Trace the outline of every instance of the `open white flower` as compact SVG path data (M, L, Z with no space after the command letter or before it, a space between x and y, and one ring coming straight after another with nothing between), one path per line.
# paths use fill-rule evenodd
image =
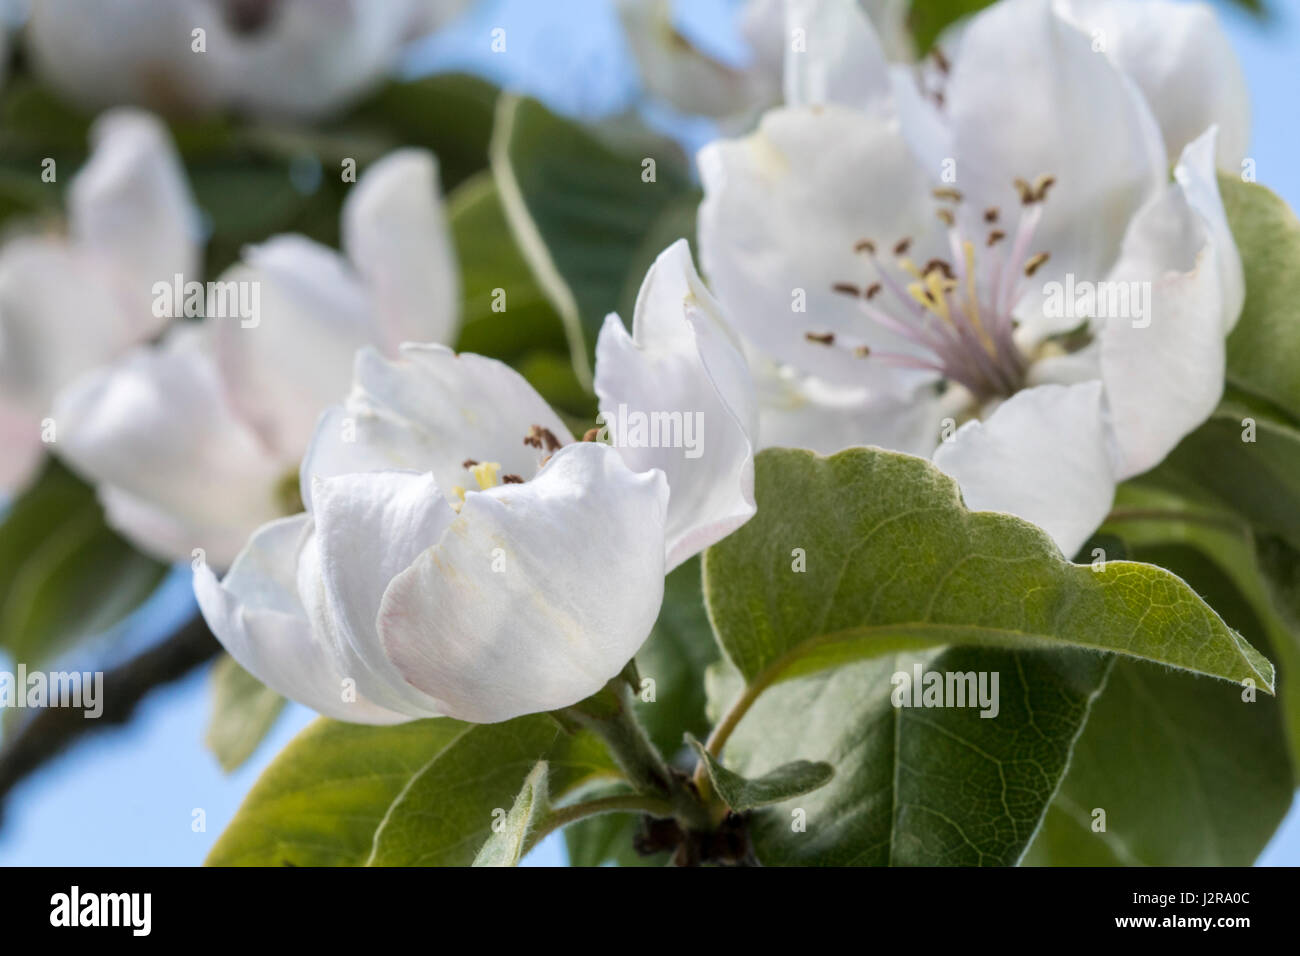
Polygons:
M54 415L60 429L59 454L97 487L111 524L143 549L168 559L187 559L199 548L215 566L227 567L254 529L274 517L298 511L296 474L318 417L348 384L356 349L370 344L393 356L404 340L449 341L455 333L459 299L458 274L440 195L435 160L427 151L403 148L368 167L344 202L342 229L345 256L301 236L283 235L253 248L209 290L207 314L200 324L177 327L160 346L141 347L116 363L81 378L59 395ZM256 314L222 315L219 290L237 291L243 304L256 303Z
M641 289L631 337L611 322L601 340L602 359L658 375L658 392L648 397L639 378L621 392L619 376L598 371L604 405L700 410L706 417L706 443L698 459L680 447L634 447L591 440L575 441L563 422L517 372L494 360L428 345L404 345L396 362L366 348L357 355L355 385L347 402L323 415L300 474L308 513L259 528L221 583L207 567L197 569L194 587L207 622L232 655L265 684L327 715L356 722L382 722L441 715L485 723L568 706L594 693L634 656L659 614L665 570L725 535L752 512L752 451L741 424L753 416L747 386L715 311L682 245L661 256Z
M852 5L816 3L807 57L790 56L787 92L808 97L765 116L758 131L747 139L711 144L699 156L706 196L700 212L701 257L717 294L745 337L773 363L761 394L775 400L760 411L764 444L791 443L829 450L847 443L877 444L927 455L957 480L970 507L1017 513L1049 531L1066 554L1073 554L1105 515L1117 481L1152 468L1215 407L1223 389L1224 339L1240 312L1244 292L1240 261L1225 220L1215 177L1215 130L1205 130L1181 151L1172 184L1166 184L1165 145L1148 101L1112 57L1094 51L1092 38L1048 0L1005 0L973 18L961 36L938 109L907 88L879 60L852 50L843 36L872 36L865 17L830 30Z
M201 255L196 210L180 164L165 127L151 115L127 109L105 113L93 126L91 156L69 185L67 234L27 233L11 238L0 250L0 444L0 492L17 492L31 480L43 459L44 437L55 444L62 436L43 427L57 391L85 371L112 360L133 345L156 334L165 322L151 313L151 287L157 279L177 272L196 273Z
M469 0L175 0L35 0L27 33L28 46L38 73L75 101L92 108L118 104L138 104L169 112L229 106L261 115L313 118L347 103L392 69L410 40L452 19Z

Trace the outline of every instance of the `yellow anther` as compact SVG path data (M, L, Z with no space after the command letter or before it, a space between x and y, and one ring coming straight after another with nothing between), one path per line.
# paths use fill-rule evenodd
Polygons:
M453 486L451 490L455 500L450 503L452 507L458 514L465 502L466 490L463 486Z
M483 462L473 466L469 469L473 475L481 490L486 490L499 484L500 463L494 462Z

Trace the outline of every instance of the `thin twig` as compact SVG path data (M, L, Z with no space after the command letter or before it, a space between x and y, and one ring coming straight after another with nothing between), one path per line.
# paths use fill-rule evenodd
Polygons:
M164 640L104 674L102 691L103 711L99 719L87 719L79 708L43 708L11 735L0 749L0 821L5 797L21 781L85 735L109 726L122 724L129 720L137 704L154 689L177 680L211 659L221 650L219 645L200 616L196 615Z

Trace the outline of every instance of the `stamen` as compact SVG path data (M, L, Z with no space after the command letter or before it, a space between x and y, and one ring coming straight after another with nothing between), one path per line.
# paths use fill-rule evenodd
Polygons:
M540 450L544 447L548 452L558 450L562 445L553 433L548 429L542 426L534 424L530 428L528 435L523 440L524 444Z
M524 483L524 479L520 476L515 474L507 474L502 477L502 484L520 484Z
M813 343L829 346L834 345L835 337L833 333L821 333L807 332L805 335L806 340Z
M587 442L591 442L599 440L600 428L594 427L587 430L580 441Z
M1036 254L1027 261L1024 267L1024 273L1026 277L1032 277L1039 268L1048 261L1050 255L1046 252L1041 252Z
M479 465L477 461L471 458L467 458L462 464L462 467L467 470L472 468L477 465Z
M1010 226L1001 226L1001 210L993 205L981 212L987 229L982 246L991 251L981 256L979 238L963 236L954 209L940 205L935 213L947 227L951 258L929 258L922 268L908 256L913 241L905 236L892 246L893 262L879 261L875 241L863 238L854 245L854 252L868 256L876 275L870 283L839 282L833 290L854 297L864 315L877 325L921 347L925 354L878 351L850 334L813 331L805 333L805 340L902 367L933 371L968 388L978 401L1013 394L1023 382L1026 362L1013 338L1017 324L1009 312L1018 299L1022 277L1032 277L1048 260L1047 252L1028 254L1054 176L1042 175L1031 182L1016 178L1014 185L1023 206L1015 222L1014 238L1008 243ZM960 190L943 186L931 190L936 199L953 204L964 199ZM876 298L887 289L898 305L877 305Z
M472 466L470 470L478 485L480 490L486 490L495 486L499 483L498 476L502 466L496 462L485 462Z

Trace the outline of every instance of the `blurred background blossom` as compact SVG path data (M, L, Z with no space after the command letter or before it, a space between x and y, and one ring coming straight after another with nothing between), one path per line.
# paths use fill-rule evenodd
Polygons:
M607 122L605 136L643 136L646 132L622 121L633 116L678 142L687 156L719 133L743 128L780 96L780 42L770 32L780 16L777 0L557 0L158 0L0 0L0 147L0 214L4 235L63 216L65 196L42 186L37 173L44 158L58 161L60 188L85 161L93 116L104 108L132 104L170 117L196 205L205 252L202 275L214 276L237 263L245 246L290 231L338 248L340 211L346 192L334 170L349 156L364 166L408 141L437 152L444 190L471 180L492 119L481 107L485 90L462 77L419 99L420 78L464 73L536 97L561 115ZM270 730L251 756L228 774L203 743L212 705L213 666L204 666L147 696L127 726L90 736L6 794L0 825L0 864L194 864L200 862L262 769L314 715L296 704L268 707ZM1273 2L1265 18L1227 0L1216 5L1246 73L1253 109L1250 149L1258 177L1294 206L1300 205L1300 102L1294 95L1300 40L1300 11L1290 2ZM129 565L139 592L154 594L124 620L71 646L51 646L49 666L106 669L128 661L189 621L195 611L188 565L170 570L147 562ZM891 60L908 61L914 52L903 0L866 0ZM1259 862L1300 863L1300 814L1294 810ZM563 862L563 841L552 837L529 858L534 865ZM457 121L483 141L473 145L444 133ZM11 667L16 651L0 637L0 667ZM202 29L203 56L194 55L195 29ZM205 830L191 827L197 809L205 812Z

